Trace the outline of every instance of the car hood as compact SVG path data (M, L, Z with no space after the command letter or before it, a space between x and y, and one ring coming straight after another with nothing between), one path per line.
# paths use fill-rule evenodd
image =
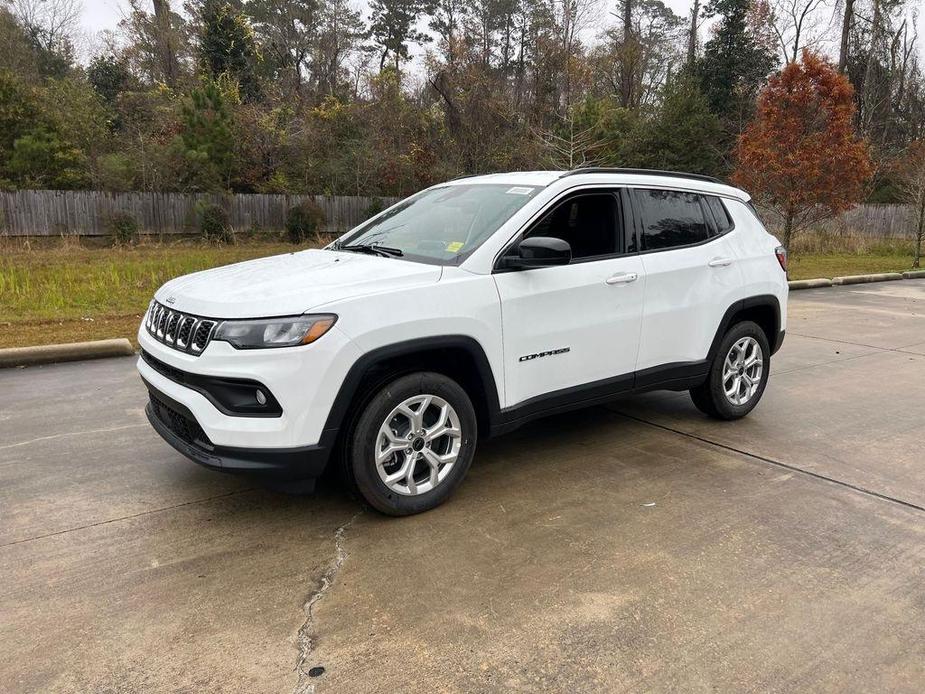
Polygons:
M201 316L217 318L246 318L297 315L328 303L359 296L434 283L440 279L442 267L358 253L323 250L308 250L253 260L186 275L169 281L158 290L155 297L159 302L177 310Z

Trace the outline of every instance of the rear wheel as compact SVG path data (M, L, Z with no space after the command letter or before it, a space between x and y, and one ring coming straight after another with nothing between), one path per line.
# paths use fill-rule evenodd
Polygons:
M461 482L471 464L477 440L477 426L474 408L464 389L448 377L433 372L421 372L400 377L380 389L361 413L350 439L346 463L357 490L371 506L388 515L407 515L428 510L445 501Z
M763 330L754 322L744 321L734 325L725 335L712 362L707 380L702 384L690 390L691 397L696 407L709 416L720 419L731 420L745 416L755 407L763 395L769 375L770 357L770 348Z

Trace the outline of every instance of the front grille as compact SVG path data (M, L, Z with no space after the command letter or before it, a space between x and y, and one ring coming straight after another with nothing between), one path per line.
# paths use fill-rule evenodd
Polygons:
M172 348L197 356L204 350L210 341L218 322L212 319L196 316L173 310L155 301L153 301L145 318L145 329L156 340Z
M184 441L190 444L212 448L213 444L195 419L187 416L177 411L149 392L151 409L154 414L167 428Z

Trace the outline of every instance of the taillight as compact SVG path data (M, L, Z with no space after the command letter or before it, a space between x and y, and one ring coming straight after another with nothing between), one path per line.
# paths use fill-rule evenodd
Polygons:
M782 246L778 246L775 250L775 254L778 261L782 269L786 273L787 271L787 253L786 249Z

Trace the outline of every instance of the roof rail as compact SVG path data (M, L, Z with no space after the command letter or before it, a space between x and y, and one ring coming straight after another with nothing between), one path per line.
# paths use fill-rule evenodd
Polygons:
M720 179L710 176L699 174L658 170L631 168L593 167L587 167L568 171L561 174L559 178L582 174L595 174L600 173L646 175L670 177L683 178L718 183L723 183Z

